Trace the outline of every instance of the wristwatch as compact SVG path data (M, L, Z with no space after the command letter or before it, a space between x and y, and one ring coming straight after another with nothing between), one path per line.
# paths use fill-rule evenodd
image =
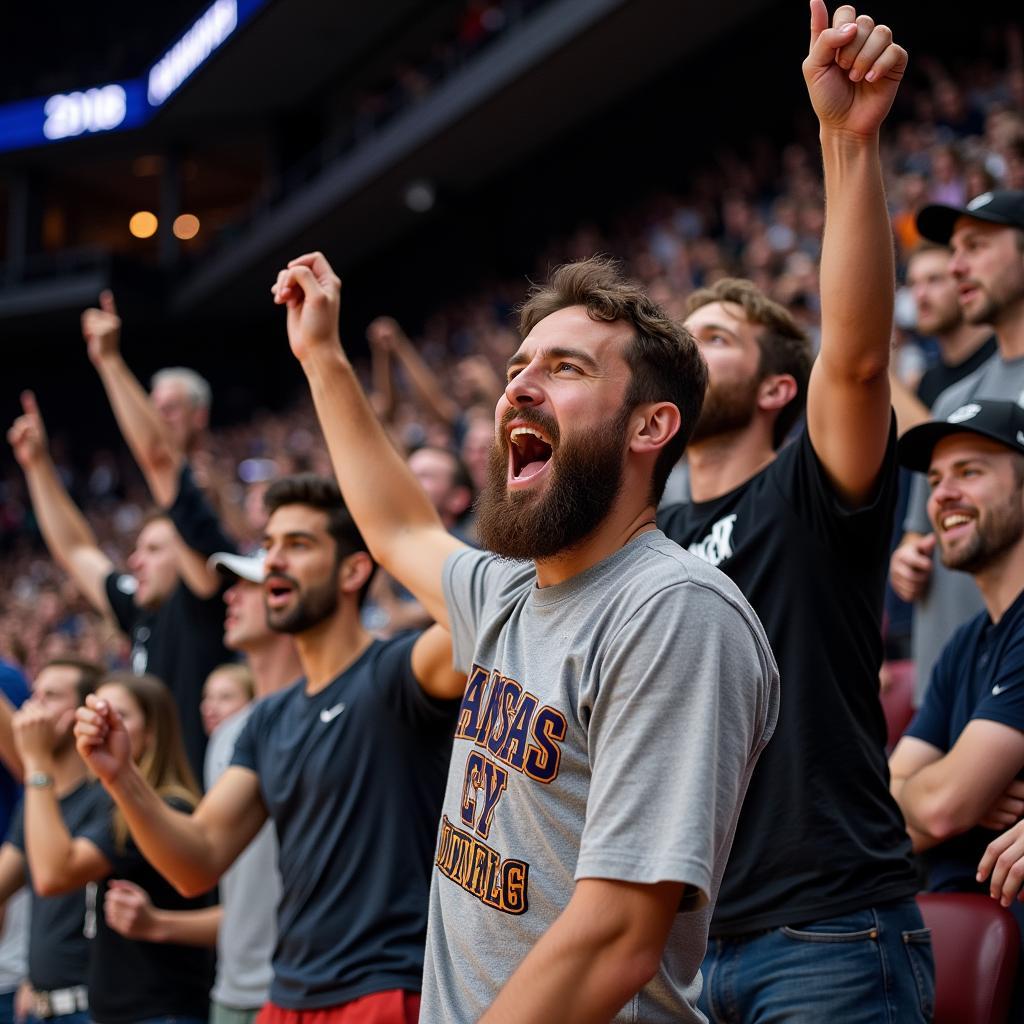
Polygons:
M33 771L26 776L24 780L25 786L36 788L43 788L53 786L54 782L53 776L43 771Z

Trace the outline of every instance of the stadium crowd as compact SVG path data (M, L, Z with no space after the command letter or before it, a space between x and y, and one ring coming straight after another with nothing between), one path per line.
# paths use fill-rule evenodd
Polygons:
M292 261L273 286L310 391L286 411L211 431L203 367L165 369L145 389L120 352L121 320L109 291L82 317L83 360L97 371L126 444L74 466L30 393L9 436L16 462L0 483L0 658L32 681L32 699L12 681L0 703L0 757L27 794L0 854L0 897L31 881L28 968L17 1014L77 1021L206 1020L210 987L215 1024L300 1024L311 1011L337 1011L338 1022L418 1019L435 1021L620 1019L667 1020L747 1020L781 1000L802 1020L930 1020L933 998L930 940L913 900L923 869L936 889L993 892L1014 908L1024 848L1024 716L991 701L1017 682L1015 630L1024 581L1024 415L1013 403L1024 388L1005 368L1024 353L1024 46L1018 26L1006 28L1006 53L952 73L923 56L872 156L871 142L892 102L906 55L871 19L824 21L824 5L812 3L812 45L804 69L825 155L803 142L718 153L678 195L656 195L548 243L537 259L535 290L507 280L428 315L413 338L387 316L367 325L368 358L351 372L337 341L338 279L320 254ZM929 643L945 650L917 691L922 708L887 764L877 678L882 654L881 592L902 517L891 585L918 613L932 570L933 525L946 566L977 593ZM1011 272L980 297L962 288L949 316L926 333L928 253L942 282L984 279L985 231L1004 232ZM630 364L641 426L594 418L595 400L622 382L607 370L624 321L651 342ZM524 487L552 461L567 490L541 520L495 494L495 400L502 414L500 489ZM868 935L901 964L884 977L844 955L836 936ZM957 557L957 538L978 510L1003 530L986 558ZM563 714L543 667L587 663L594 691L576 682ZM622 778L640 759L678 799L670 813ZM711 390L684 461L678 459L703 394L704 372L687 325L711 369ZM853 276L879 300L858 314L844 284ZM562 378L593 372L590 407ZM694 682L679 700L670 666L686 663ZM911 489L911 469L927 476L930 497ZM892 292L891 232L903 287ZM549 394L575 418L551 421ZM88 921L93 950L84 952L77 921ZM1006 385L971 384L986 367ZM631 286L600 253L621 258ZM968 351L942 347L959 329Z

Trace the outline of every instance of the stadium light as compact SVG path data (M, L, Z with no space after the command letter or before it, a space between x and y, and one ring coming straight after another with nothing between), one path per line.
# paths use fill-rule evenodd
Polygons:
M142 239L151 237L156 233L158 226L158 219L155 214L149 211L138 211L132 215L129 221L129 231L135 237Z
M199 233L200 227L200 221L198 217L192 214L181 214L173 222L172 230L175 237L181 240L189 240L195 237Z

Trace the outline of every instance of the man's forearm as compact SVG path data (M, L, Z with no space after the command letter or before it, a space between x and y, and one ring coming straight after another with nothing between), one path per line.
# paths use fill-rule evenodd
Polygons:
M202 827L196 819L169 806L145 780L135 766L131 764L114 783L107 785L107 789L123 813L133 838L146 859L184 895L195 896L209 891L218 881L221 871L216 864L213 850Z
M215 947L222 918L222 909L219 905L195 910L174 911L154 908L152 925L146 941L206 947Z
M314 354L302 364L308 379L315 407L343 496L374 558L396 577L401 578L389 561L391 542L398 533L425 527L443 529L439 517L415 478L391 443L373 412L351 365L339 349Z
M149 397L119 353L109 353L98 362L97 368L111 406L123 436L144 475L157 503L163 507L170 505L175 496L175 481L184 455L174 448L163 427Z
M821 137L826 199L826 218L820 269L820 283L822 314L822 358L852 378L867 378L883 371L888 366L894 293L894 265L892 232L885 199L877 134L869 138L823 127Z

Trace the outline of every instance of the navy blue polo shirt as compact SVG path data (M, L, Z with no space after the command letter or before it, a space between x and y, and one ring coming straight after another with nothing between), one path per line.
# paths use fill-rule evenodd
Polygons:
M992 720L1024 732L1024 595L1022 591L996 625L985 611L960 627L944 648L935 666L925 700L906 732L948 753L970 720ZM930 872L928 888L932 891L987 891L987 886L979 886L975 880L977 865L986 847L998 833L980 826L927 850L922 856Z

